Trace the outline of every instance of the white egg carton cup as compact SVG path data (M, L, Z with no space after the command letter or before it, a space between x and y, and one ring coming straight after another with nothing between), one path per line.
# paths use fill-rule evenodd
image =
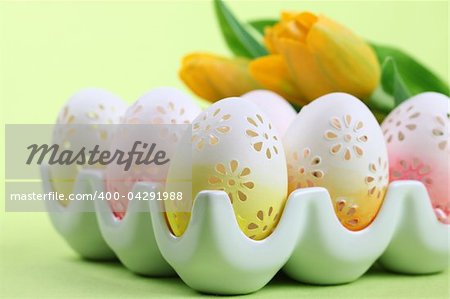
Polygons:
M75 201L66 206L62 205L56 201L45 201L46 208L52 223L57 232L63 237L72 249L85 259L101 261L113 260L116 259L116 255L104 239L97 223L97 216L95 212L84 212L87 211L93 211L95 203L92 201ZM84 170L79 175L74 186L74 193L91 193L98 188L98 180L83 179L96 172ZM45 193L54 192L50 179L48 165L42 165L40 169L42 178L43 189Z
M148 201L130 201L127 213L122 220L118 220L113 214L107 200L96 200L94 201L73 201L66 208L56 201L47 201L46 205L53 225L60 234L78 254L85 258L93 260L111 260L117 257L125 267L137 274L151 276L172 276L176 274L162 256L155 241ZM103 192L104 188L102 172L93 170L82 170L78 175L73 194L82 194L98 192ZM48 166L44 164L41 168L41 173L43 180L44 192L54 191L50 182ZM153 191L155 187L137 183L133 191L138 192L144 187L146 191ZM90 210L95 212L85 212Z
M301 282L323 285L348 283L359 278L377 261L386 269L400 273L415 274L428 274L442 271L448 268L450 226L440 223L435 215L425 188L422 183L414 181L400 181L391 183L382 206L375 220L365 229L354 232L343 227L335 215L328 192L323 188L307 188L297 190L290 195L277 228L269 237L260 241L249 239L239 228L228 196L223 191L204 191L198 194L194 203L191 220L184 234L176 238L170 231L160 206L161 201L131 201L125 218L121 221L115 219L107 202L100 200L96 202L98 226L87 229L82 220L87 217L81 213L55 217L53 210L64 209L58 203L48 204L53 223L71 246L83 256L95 243L88 242L101 232L104 239L126 267L134 272L156 276L170 275L172 268L190 288L203 292L219 294L242 294L254 292L265 286L281 268L291 277ZM102 173L93 171L81 171L78 179L85 184L76 184L74 192L103 191ZM156 183L136 183L133 192L153 192L160 189ZM48 173L44 167L42 172L44 177L44 185L49 191ZM70 223L70 229L61 229L61 224ZM71 204L86 204L73 202L67 207L76 210ZM104 250L105 258L109 253Z
M175 272L166 261L163 257L157 245L155 238L148 201L138 200L130 201L125 216L120 220L115 217L107 201L101 200L96 200L96 206L97 214L100 230L108 245L111 247L125 267L137 274L156 277L174 276ZM157 191L155 186L150 185L143 183L136 183L132 192L153 192ZM98 173L92 179L102 181L101 175ZM98 190L104 190L101 186Z

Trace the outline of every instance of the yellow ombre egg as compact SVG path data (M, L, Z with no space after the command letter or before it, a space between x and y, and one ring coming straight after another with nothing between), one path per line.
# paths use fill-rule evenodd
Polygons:
M191 141L191 152L187 156L185 148L181 147L179 152L175 154L169 169L167 179L166 192L177 192L183 189L189 192L190 200L174 201L164 201L168 223L173 233L177 236L181 236L187 228L190 218L193 200L198 193L203 190L222 190L227 194L233 207L238 224L244 233L250 238L257 240L267 237L277 225L283 210L287 195L287 180L286 159L281 141L276 130L265 114L255 104L240 98L228 98L217 102L201 113L193 122L192 131L187 132L185 138Z
M289 128L283 140L287 156L289 181L289 192L306 187L325 187L330 194L334 208L338 218L343 225L350 230L361 230L370 224L376 216L384 199L389 180L389 169L386 144L380 127L369 109L358 99L348 94L342 93L331 93L317 99L304 107Z

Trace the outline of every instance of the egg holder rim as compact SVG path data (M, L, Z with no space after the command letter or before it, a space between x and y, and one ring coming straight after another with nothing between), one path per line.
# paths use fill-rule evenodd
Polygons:
M222 191L203 191L198 194L192 208L192 216L184 235L176 238L170 230L157 201L129 201L129 211L122 221L107 219L114 217L106 201L100 200L95 202L95 212L78 212L76 205L85 203L75 201L66 208L55 202L49 201L47 205L52 222L57 230L79 254L90 259L112 259L111 252L115 252L124 265L134 272L152 276L159 276L155 271L140 271L131 265L132 255L123 252L139 252L146 256L146 249L138 248L134 242L117 243L111 240L111 235L118 231L107 226L120 227L140 215L149 226L143 230L154 234L149 243L167 261L161 263L165 272L162 276L173 274L172 267L184 282L192 288L206 293L237 294L251 293L265 286L281 268L292 278L301 282L323 285L348 283L359 278L377 261L385 268L395 272L413 274L425 274L444 271L448 266L450 226L440 223L436 218L424 185L416 181L397 181L390 184L383 203L374 221L361 231L350 231L340 223L335 213L327 189L318 187L299 189L290 194L278 226L269 237L258 241L248 238L239 227L228 195ZM76 226L86 227L80 219L85 219L87 213L98 222L98 227L91 232L99 231L101 235L92 233L112 249L101 247L96 257L82 246L73 246L78 240L75 235L81 231ZM75 193L81 190L103 190L103 172L96 170L82 170L78 175L74 189ZM159 184L138 182L134 186L132 192L153 192L160 189ZM62 229L58 227L60 219L55 219L55 214L61 218L61 211L68 208L72 211L62 224L69 222L67 218L77 219L72 225ZM45 190L53 190L48 178L48 166L42 165L41 170ZM149 205L145 213L132 213L135 203ZM232 255L236 247L245 252L245 256ZM227 238L218 237L217 233L225 234ZM214 271L213 265L223 271ZM184 256L178 253L182 248ZM315 266L319 260L321 267ZM139 236L144 234L134 231ZM154 264L148 263L152 269Z

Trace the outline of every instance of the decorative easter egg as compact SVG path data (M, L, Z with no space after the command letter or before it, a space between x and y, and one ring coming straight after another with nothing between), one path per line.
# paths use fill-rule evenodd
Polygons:
M277 129L280 136L284 136L290 124L295 118L297 114L295 110L284 98L273 92L268 90L255 90L247 93L241 96L241 97L250 101L257 105L270 119L275 128Z
M382 127L387 144L390 163L390 176L392 181L399 180L417 180L422 182L427 189L438 219L444 223L450 224L450 200L448 188L450 184L449 176L450 162L450 145L449 134L450 114L449 97L435 92L427 92L415 96L404 102L391 112L383 123Z
M342 93L331 93L317 99L303 108L288 130L283 140L287 157L289 180L289 192L306 187L323 187L328 190L337 216L341 223L350 230L361 230L371 223L375 217L382 203L388 184L389 174L387 151L382 132L375 118L366 106L358 99L348 94Z
M238 98L227 98L215 103L203 112L193 121L192 130L188 135L192 142L192 159L190 165L192 169L189 173L191 199L195 197L201 190L222 190L227 193L233 207L239 226L248 237L259 240L264 238L270 234L276 226L282 213L287 193L287 177L285 156L281 141L273 125L267 116L254 104L249 101ZM173 233L178 237L183 234L189 222L192 205L192 201L165 201L168 223ZM167 192L180 190L178 181L183 181L179 174L185 172L183 168L187 161L185 150L175 154L169 170L167 181Z
M190 96L174 88L162 87L154 89L140 97L133 105L128 108L122 119L121 124L114 133L111 142L111 149L127 152L133 147L133 143L137 141L149 144L154 144L159 150L163 149L168 160L179 142L183 130L178 125L185 124L184 129L201 111ZM109 201L115 216L120 219L124 217L129 201L129 193L137 181L156 182L164 184L166 178L169 163L163 165L149 164L151 165L133 163L130 169L126 169L117 163L108 164L105 174L105 184L108 192L112 194L120 194L115 199ZM143 151L147 152L149 146Z
M110 124L115 124L119 122L121 116L126 108L126 104L117 96L105 90L93 88L91 89L83 89L72 96L60 111L57 119L53 134L53 144L59 145L62 150L69 150L76 153L84 146L88 151L98 145L100 149L108 149L111 135L111 126L104 126ZM81 168L100 168L104 166L98 164L92 165L85 164L79 165L73 163L70 165L50 165L50 174L53 186L56 191L67 195L72 193L74 182L78 173ZM70 201L58 201L66 206Z

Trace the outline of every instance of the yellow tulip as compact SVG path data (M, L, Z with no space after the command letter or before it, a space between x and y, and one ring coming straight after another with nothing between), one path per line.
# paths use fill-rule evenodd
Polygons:
M323 16L306 12L301 14L283 13L280 21L272 27L266 29L264 40L265 44L271 55L257 59L251 62L249 69L253 77L265 87L281 94L286 94L286 88L290 91L288 98L298 104L303 105L324 94L338 91L350 93L362 99L367 99L379 83L380 75L380 67L375 53L367 43L348 29ZM274 78L267 79L266 69L279 70L285 70L276 83Z
M291 102L300 104L298 96L299 92L295 83L290 76L289 70L281 55L268 55L257 60L257 63L250 63L250 73L253 75L254 79L267 89L275 91L283 97Z
M188 55L183 58L181 68L179 72L180 77L184 82L194 93L203 98L213 102L226 97L235 96L239 96L247 92L261 87L252 77L249 72L249 60L242 58L235 58L231 59L213 54L201 53L194 53Z

